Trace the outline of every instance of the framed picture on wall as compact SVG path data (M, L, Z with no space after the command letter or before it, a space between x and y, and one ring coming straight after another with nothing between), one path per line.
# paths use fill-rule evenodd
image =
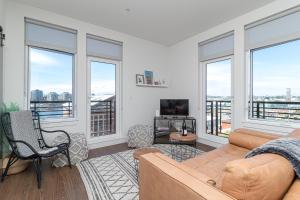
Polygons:
M140 85L145 84L144 75L138 74L136 74L136 84Z
M149 85L152 85L153 83L153 71L146 71L148 70L144 71L145 77L145 83Z

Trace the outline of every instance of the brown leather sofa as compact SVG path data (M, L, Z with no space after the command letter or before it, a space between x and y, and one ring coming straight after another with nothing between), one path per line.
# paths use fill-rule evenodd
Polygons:
M244 159L245 154L252 149L257 147L273 139L276 139L282 136L246 129L237 129L229 136L229 143L220 148L214 150L203 154L191 159L179 163L160 153L146 154L140 159L139 172L140 200L231 200L235 199L246 200L277 200L281 199L288 200L300 200L300 179L296 178L292 167L288 160L278 155L272 154L265 154L256 156L248 159ZM300 138L300 130L296 130L288 136Z

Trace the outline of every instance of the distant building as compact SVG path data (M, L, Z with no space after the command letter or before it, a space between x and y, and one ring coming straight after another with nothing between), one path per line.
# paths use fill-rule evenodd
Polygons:
M72 94L68 92L64 92L59 95L59 100L66 101L71 101L72 99Z
M290 102L292 100L291 89L292 88L287 88L286 91L286 101Z
M55 92L49 92L47 95L47 101L58 101L58 99L59 95Z
M35 89L37 90L32 90L31 93L31 101L42 101L43 99L43 91L41 90Z

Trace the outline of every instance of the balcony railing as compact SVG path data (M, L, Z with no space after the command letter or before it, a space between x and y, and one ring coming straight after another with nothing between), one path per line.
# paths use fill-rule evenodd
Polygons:
M30 109L38 112L39 113L41 118L65 118L72 117L73 115L73 106L72 101L30 101Z
M249 117L252 119L280 120L300 120L300 102L289 102L275 101L271 102L263 101L253 101L251 105L249 102ZM206 114L207 112L207 134L210 134L220 136L227 137L230 132L231 128L231 101L207 101Z
M115 112L115 100L107 101L96 101L92 100L91 103L91 135L92 137L108 135L114 134L116 129ZM41 118L66 118L73 117L73 106L72 101L30 101L30 109L39 112Z
M115 134L116 127L115 112L115 101L91 101L91 135L92 137L109 135L114 134Z
M300 102L286 102L276 101L272 102L260 101L253 101L252 104L252 111L250 108L249 111L250 111L249 116L254 119L264 119L283 120L300 120Z
M220 136L227 137L230 131L231 125L231 101L213 100L207 100L206 103L206 109L207 121L206 126L207 130L207 134L215 135Z

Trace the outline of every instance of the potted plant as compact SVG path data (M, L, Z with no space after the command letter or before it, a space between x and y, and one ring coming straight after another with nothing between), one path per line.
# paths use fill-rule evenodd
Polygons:
M1 147L0 152L2 152L0 159L3 162L0 162L1 165L0 165L3 170L4 170L7 164L11 150L8 142L1 126L0 129L0 149ZM15 174L25 170L29 164L28 161L19 160L13 164L10 168L8 172L8 174ZM8 112L19 111L20 109L18 104L14 103L9 103L11 104L2 104L0 107L0 115L6 112ZM0 122L1 124L1 120Z

